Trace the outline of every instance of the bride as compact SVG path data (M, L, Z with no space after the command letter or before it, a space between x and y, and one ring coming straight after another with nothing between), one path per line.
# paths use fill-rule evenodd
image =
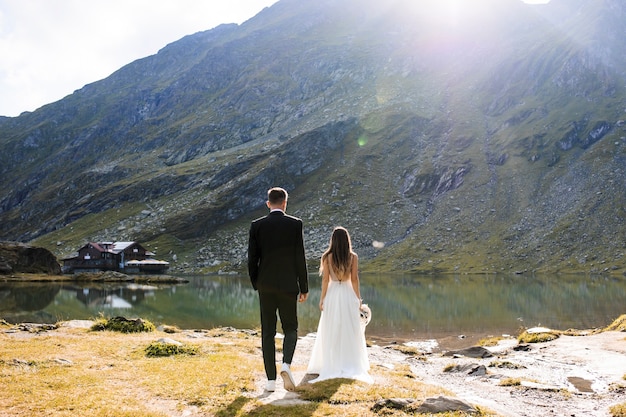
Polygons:
M356 379L370 383L374 381L368 373L369 368L364 331L361 323L360 312L361 301L358 272L358 255L353 252L348 231L342 227L338 227L333 230L329 247L321 256L320 271L322 278L322 290L319 305L321 312L316 338L307 370L307 374L318 374L318 377L310 381L311 383L334 378L343 378Z

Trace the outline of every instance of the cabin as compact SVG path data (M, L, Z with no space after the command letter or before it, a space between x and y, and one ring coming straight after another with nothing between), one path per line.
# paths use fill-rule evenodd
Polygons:
M89 242L78 250L76 255L63 259L63 273L89 272L114 271L133 274L144 273L158 274L166 272L169 267L169 262L154 259L155 254L147 250L137 242Z

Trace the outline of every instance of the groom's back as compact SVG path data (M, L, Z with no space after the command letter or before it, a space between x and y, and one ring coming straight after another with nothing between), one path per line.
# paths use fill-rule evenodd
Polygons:
M275 290L283 292L299 293L298 277L307 266L302 264L303 260L302 220L279 212L273 212L264 217L256 220L252 224L252 233L256 248L258 260L258 288L264 290Z

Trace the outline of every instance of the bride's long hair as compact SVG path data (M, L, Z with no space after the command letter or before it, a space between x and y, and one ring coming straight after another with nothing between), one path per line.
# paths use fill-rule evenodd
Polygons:
M330 257L330 260L334 270L338 276L343 276L350 271L352 262L352 246L350 236L347 230L343 227L335 227L332 233L329 248L322 254L319 272L322 276L325 261Z

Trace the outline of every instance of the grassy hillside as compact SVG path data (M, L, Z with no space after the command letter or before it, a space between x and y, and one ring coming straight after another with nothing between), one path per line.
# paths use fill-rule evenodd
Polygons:
M347 226L366 269L461 273L559 271L623 273L626 269L624 256L625 158L626 134L624 124L624 38L607 34L622 33L623 4L610 0L594 3L553 1L547 6L528 6L516 0L482 0L454 15L450 9L364 2L356 9L353 0L313 2L282 0L241 26L226 26L184 38L151 57L131 63L103 81L89 85L65 99L24 116L0 120L0 208L0 239L33 241L65 257L89 240L138 240L182 272L240 271L244 268L249 221L264 214L265 189L275 185L286 186L291 195L288 211L305 219L307 251L314 268L334 225Z

